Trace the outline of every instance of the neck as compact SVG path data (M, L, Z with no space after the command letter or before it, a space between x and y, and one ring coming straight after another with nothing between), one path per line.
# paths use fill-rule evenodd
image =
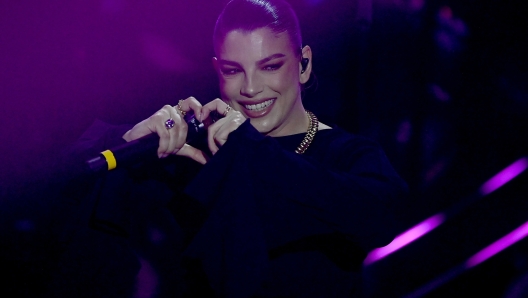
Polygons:
M283 123L283 125L278 129L271 132L266 135L273 137L286 136L301 133L305 133L310 123L309 118L301 104L300 108L295 106L288 117L287 123Z

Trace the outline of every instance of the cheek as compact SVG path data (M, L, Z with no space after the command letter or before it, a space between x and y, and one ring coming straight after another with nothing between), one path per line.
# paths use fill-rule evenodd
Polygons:
M227 79L221 78L220 81L220 90L221 94L222 94L228 98L232 98L239 94L239 89L240 89L238 80L234 79Z
M288 67L285 71L273 77L273 78L270 82L270 87L274 88L274 89L283 93L287 92L291 92L295 90L299 84L299 79L297 73L297 69L292 67Z

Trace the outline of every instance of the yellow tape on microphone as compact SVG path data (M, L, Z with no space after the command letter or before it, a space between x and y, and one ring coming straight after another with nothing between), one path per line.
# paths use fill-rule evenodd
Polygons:
M116 168L117 164L115 157L112 151L108 150L106 150L100 153L105 157L105 158L107 162L108 168L109 171Z

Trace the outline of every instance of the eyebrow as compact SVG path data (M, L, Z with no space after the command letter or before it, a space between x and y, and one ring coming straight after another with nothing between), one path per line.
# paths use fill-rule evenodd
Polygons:
M281 53L277 53L275 54L271 55L258 61L257 60L257 64L263 64L269 61L277 58L281 58L287 56ZM239 66L239 63L233 61L221 59L219 59L219 62L223 64L226 64L235 66Z

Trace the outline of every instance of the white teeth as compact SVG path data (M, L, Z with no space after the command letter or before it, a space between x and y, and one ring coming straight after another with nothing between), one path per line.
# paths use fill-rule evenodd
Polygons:
M274 100L275 99L271 99L264 102L257 104L249 105L245 105L245 108L249 110L258 111L262 110L266 108L272 104Z

